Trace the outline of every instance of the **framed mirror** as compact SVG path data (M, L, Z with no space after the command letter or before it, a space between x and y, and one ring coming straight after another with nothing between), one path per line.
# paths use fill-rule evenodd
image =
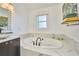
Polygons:
M5 9L0 7L0 29L4 31L11 31L11 13L10 13Z

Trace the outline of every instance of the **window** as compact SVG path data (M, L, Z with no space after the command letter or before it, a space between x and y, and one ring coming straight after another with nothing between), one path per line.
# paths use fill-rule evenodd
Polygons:
M43 28L47 28L47 15L40 15L38 16L37 17L37 21L38 25L37 25L39 29Z

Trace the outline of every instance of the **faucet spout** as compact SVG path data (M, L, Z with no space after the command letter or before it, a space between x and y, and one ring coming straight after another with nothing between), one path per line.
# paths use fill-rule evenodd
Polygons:
M36 47L38 44L38 40L42 41L43 39L40 37L39 36L36 40Z

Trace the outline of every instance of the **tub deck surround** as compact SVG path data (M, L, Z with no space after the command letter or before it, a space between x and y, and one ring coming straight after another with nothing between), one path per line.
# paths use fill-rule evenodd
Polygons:
M37 47L33 47L33 46L26 45L23 43L23 39L25 39L25 38L28 39L31 36L32 37L33 35L36 35L37 38L39 36L41 37L42 36L42 37L45 37L46 36L47 37L44 33L44 36L43 36L43 34L40 33L40 35L35 33L35 34L32 34L32 35L30 34L30 36L28 34L25 35L26 37L21 37L21 41L20 42L21 42L21 47L22 47L27 50L28 49L28 50L31 50L36 52L43 53L43 54L46 54L51 56L79 56L79 43L75 42L75 41L67 37L65 35L62 34L59 35L59 34L57 35L55 34L55 38L57 39L58 37L63 37L64 38L64 40L60 40L63 45L63 47L60 48L37 48ZM29 37L26 36L26 35L28 35ZM51 34L52 35L52 34ZM40 35L41 35L41 36ZM52 38L52 37L51 38Z
M22 39L30 37L43 37L52 38L53 36L53 34L43 33L37 33L39 34L35 33L29 33L21 35L21 37ZM55 35L55 34L54 33L54 35Z

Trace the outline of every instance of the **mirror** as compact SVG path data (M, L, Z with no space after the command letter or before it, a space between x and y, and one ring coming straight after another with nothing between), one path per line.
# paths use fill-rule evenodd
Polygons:
M8 26L8 17L4 16L0 16L0 28L7 28Z
M11 13L9 12L5 9L0 7L0 34L2 30L3 31L11 31Z

